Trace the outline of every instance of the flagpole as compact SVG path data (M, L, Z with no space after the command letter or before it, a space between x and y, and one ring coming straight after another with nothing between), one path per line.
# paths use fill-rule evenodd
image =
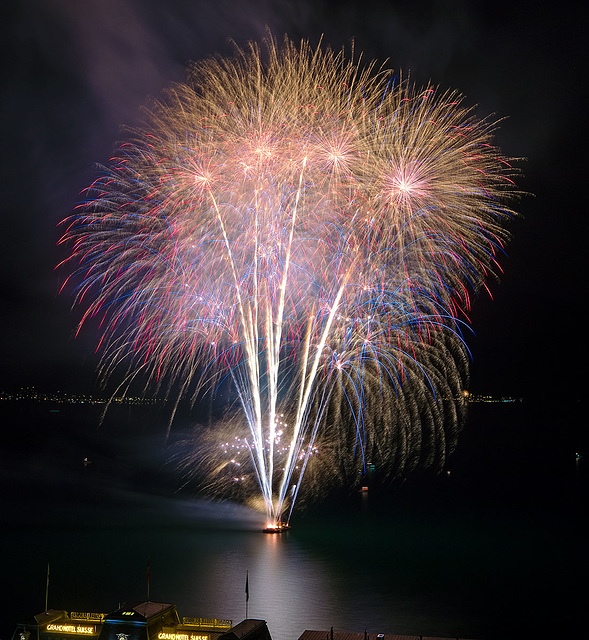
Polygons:
M49 587L50 569L50 565L48 561L47 568L46 586L45 601L45 611L48 611L48 593Z
M148 554L147 559L147 570L146 574L147 590L147 602L149 602L150 594L150 558Z
M245 619L248 619L248 612L249 592L249 577L247 569L246 572L246 579L245 588L246 600L245 615Z

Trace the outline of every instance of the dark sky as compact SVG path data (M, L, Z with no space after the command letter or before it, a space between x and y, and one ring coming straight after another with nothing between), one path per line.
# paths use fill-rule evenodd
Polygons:
M524 158L520 188L534 194L517 205L523 218L515 223L501 283L492 283L493 301L481 296L471 313L475 335L467 339L473 355L472 391L514 395L570 393L582 397L587 383L584 321L587 218L584 201L587 91L587 21L566 3L468 2L281 0L18 0L1 8L2 164L0 304L0 388L17 388L23 384L91 390L95 371L94 336L86 333L74 340L77 314L70 311L71 299L57 295L61 277L53 269L60 259L58 222L70 214L80 192L94 177L93 163L106 161L120 135L119 125L139 122L141 104L172 81L183 80L186 62L216 53L231 54L230 37L239 44L263 37L268 26L275 35L287 34L295 40L305 37L316 43L320 35L336 49L352 40L366 58L388 59L391 67L410 72L413 80L461 91L482 117L491 114L504 119L497 138L505 154Z

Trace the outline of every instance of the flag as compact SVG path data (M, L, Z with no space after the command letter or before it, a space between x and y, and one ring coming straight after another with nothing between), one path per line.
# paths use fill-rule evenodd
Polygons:
M249 580L248 571L246 571L246 581L245 586L246 602L249 601Z

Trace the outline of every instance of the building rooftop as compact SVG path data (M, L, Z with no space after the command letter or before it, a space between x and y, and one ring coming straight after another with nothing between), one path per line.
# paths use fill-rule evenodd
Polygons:
M298 640L448 640L448 638L434 636L418 635L420 636L399 634L381 633L364 633L324 630L325 631L309 630L305 630ZM456 638L455 640L468 640L461 638Z
M250 619L245 619L220 637L219 640L246 640L249 638L259 640L271 640L270 634L265 621L264 620Z

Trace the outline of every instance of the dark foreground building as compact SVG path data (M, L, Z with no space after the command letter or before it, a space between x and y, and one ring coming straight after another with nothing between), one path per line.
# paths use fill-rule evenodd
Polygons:
M388 634L378 633L362 633L335 631L335 633L332 628L330 631L321 631L307 630L300 636L298 640L454 640L446 638L422 635L418 636L410 635ZM455 640L465 640L467 639L456 638Z
M247 619L234 626L231 620L183 617L181 622L174 604L149 602L128 604L109 614L97 613L51 610L38 614L28 621L17 625L11 640L87 640L272 640L265 620ZM359 633L336 631L305 631L298 640L448 640L429 636L416 636L375 633Z
M127 604L112 613L67 612L58 610L51 610L38 614L28 621L18 624L11 640L80 640L84 638L91 640L271 640L266 621L247 619L234 626L231 620L198 618L179 618L175 605L148 601L135 604Z

